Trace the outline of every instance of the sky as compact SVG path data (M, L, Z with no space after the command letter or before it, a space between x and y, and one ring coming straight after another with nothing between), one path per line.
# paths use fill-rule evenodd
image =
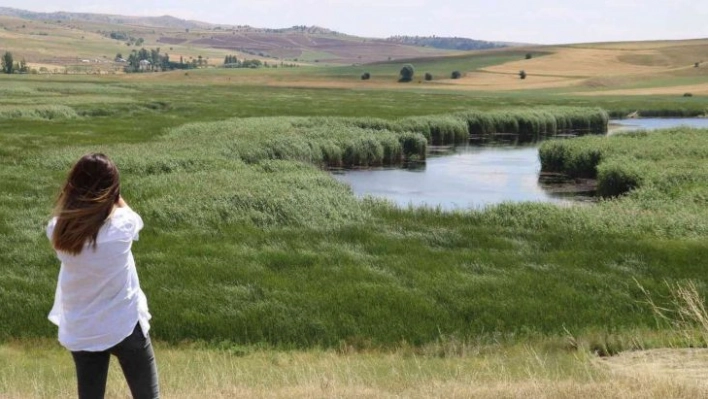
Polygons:
M708 38L708 0L596 0L592 1L576 0L557 1L545 0L376 0L219 0L182 1L170 0L153 1L145 0L19 0L3 0L0 6L47 12L60 11L100 13L145 16L167 15L212 23L270 28L281 28L296 25L316 25L348 34L367 37L385 37L397 35L442 36L455 36L483 40L546 44L615 41Z

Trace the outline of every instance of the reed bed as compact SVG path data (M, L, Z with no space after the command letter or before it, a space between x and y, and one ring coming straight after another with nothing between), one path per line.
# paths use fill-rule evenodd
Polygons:
M40 106L0 106L0 120L12 120L16 119L23 120L55 120L76 119L80 117L73 108L65 105L42 105Z
M484 135L496 133L506 133L517 134L523 139L537 139L562 133L582 134L602 134L608 131L609 116L606 111L598 108L552 107L541 107L532 109L519 109L487 112L473 111L456 114L461 118L467 121L469 133L476 135Z
M608 197L621 195L645 186L651 191L668 195L680 195L681 190L691 187L691 191L702 181L708 178L708 169L705 162L708 157L708 137L703 130L684 128L680 128L656 132L640 132L621 134L608 137L590 137L573 140L543 142L540 151L540 157L543 171L564 173L572 178L597 178L599 194Z
M379 131L413 132L422 134L430 145L452 145L466 142L470 135L515 134L523 140L535 140L562 133L579 135L590 134L602 134L607 132L609 117L607 112L599 108L559 107L526 108L487 111L471 110L457 113L408 117L392 120L377 118L344 118L326 117L310 118L294 122L295 126L306 128L346 126L352 126Z
M425 146L457 140L470 133L470 119L483 117L486 131L560 132L568 126L601 126L603 112L591 108L583 120L582 111L564 107L499 109L484 113L469 109L485 100L412 93L326 91L243 87L236 97L232 87L147 85L138 104L133 93L99 97L94 94L67 94L58 101L74 105L81 119L7 120L0 136L0 310L0 341L55 336L56 330L46 319L56 282L58 264L43 234L54 198L71 163L88 151L103 151L116 160L121 170L126 198L144 218L147 225L134 249L140 276L154 315L154 338L168 342L203 341L209 345L266 344L281 348L372 348L425 345L445 337L523 340L532 335L553 336L655 327L655 320L632 281L636 277L648 290L666 291L658 279L691 278L706 284L701 260L708 256L708 210L702 176L691 169L703 170L701 133L678 134L659 151L647 152L641 135L634 136L638 144L610 157L603 138L587 139L587 150L557 161L561 166L578 157L578 169L602 173L606 161L616 160L614 168L620 168L624 159L664 165L649 174L639 166L639 185L627 195L589 207L560 208L549 204L504 204L484 210L445 212L435 209L403 209L380 200L355 198L347 187L334 181L321 167L387 165L425 157ZM582 154L595 151L601 156L595 171L593 160ZM233 118L240 115L274 114L295 116ZM358 118L368 113L392 119ZM114 108L114 101L128 101L132 104ZM35 101L18 95L10 101ZM386 108L394 95L395 108ZM573 155L575 147L561 150Z
M642 293L627 283L635 277L651 290L666 290L655 279L676 276L705 280L695 262L708 254L708 247L696 238L708 236L708 216L702 179L686 167L705 164L700 158L707 156L701 131L679 130L658 147L642 144L654 134L640 134L618 139L637 143L626 146L622 156L660 163L673 152L678 160L654 174L628 196L591 207L560 208L547 204L504 204L481 211L442 212L435 209L402 209L379 200L357 200L345 185L339 184L318 168L326 161L324 146L329 145L344 157L351 143L363 143L357 162L386 159L383 148L397 148L407 136L425 146L423 134L347 127L340 129L303 127L309 118L280 117L233 119L222 122L189 124L172 129L148 143L50 148L0 169L1 193L0 262L7 267L0 282L1 339L55 335L55 330L46 319L56 277L56 262L41 232L63 174L83 152L99 150L109 153L121 167L127 200L142 214L148 226L135 248L142 281L155 316L154 335L164 341L201 340L214 343L253 344L265 343L283 348L334 347L374 348L404 345L421 346L443 337L548 336L612 329L651 328L655 319L640 302ZM589 150L618 138L579 138L578 145ZM688 159L683 168L672 167L684 158Z

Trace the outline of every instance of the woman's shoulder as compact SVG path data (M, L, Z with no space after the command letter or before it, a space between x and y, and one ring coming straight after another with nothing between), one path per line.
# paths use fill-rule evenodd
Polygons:
M110 225L109 231L114 230L121 232L129 233L132 237L136 237L138 233L143 227L143 221L139 214L138 214L129 207L116 207L109 218L108 222Z

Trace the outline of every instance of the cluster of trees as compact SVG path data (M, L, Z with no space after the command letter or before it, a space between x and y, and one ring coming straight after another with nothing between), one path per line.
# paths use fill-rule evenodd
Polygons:
M478 50L505 47L507 46L505 44L457 37L440 37L434 36L430 37L410 36L393 36L386 39L388 41L402 44L438 48L442 49L463 50Z
M1 68L2 73L8 74L19 73L29 73L30 69L25 60L25 58L18 62L15 62L12 53L8 52L5 52L0 60Z
M126 60L127 64L124 69L126 73L145 72L154 72L178 69L186 69L195 68L205 62L200 55L199 60L195 59L191 62L185 63L181 56L179 62L174 62L170 60L169 53L161 54L159 48L149 50L142 48L139 50L133 50ZM116 61L122 60L123 56L119 52L116 56Z
M258 68L263 67L267 68L288 67L297 67L297 64L287 64L281 61L280 64L269 64L268 61L262 61L258 59L245 59L239 60L236 56L232 55L225 56L223 67L226 68Z
M415 70L413 64L405 64L400 71L398 82L408 82L412 81L415 74ZM450 78L453 79L460 79L464 74L458 70L456 70L451 73ZM433 75L429 72L424 73L424 79L427 81L433 81ZM371 74L368 72L364 72L361 76L361 80L368 80L371 78ZM520 70L519 75L520 79L526 79L527 74L524 70Z
M411 64L405 64L400 71L398 82L408 82L412 81L415 74L415 67ZM457 70L456 70L451 73L451 79L458 79L462 77L463 73ZM433 74L427 71L424 75L424 79L427 81L433 81ZM371 74L368 72L364 72L361 76L361 80L368 80L371 78ZM524 75L523 80L525 77L525 71Z
M114 31L107 34L111 39L118 40L126 42L126 45L131 46L131 45L140 46L144 43L144 38L136 38L131 36L124 32L118 32Z
M263 62L257 59L246 59L240 60L235 56L227 55L224 60L224 68L259 68L263 66L269 66L267 62Z

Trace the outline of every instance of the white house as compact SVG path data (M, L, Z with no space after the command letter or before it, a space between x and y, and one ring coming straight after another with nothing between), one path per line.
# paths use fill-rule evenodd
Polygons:
M151 62L148 60L144 59L139 61L139 69L142 70L146 70L150 69L151 65Z

